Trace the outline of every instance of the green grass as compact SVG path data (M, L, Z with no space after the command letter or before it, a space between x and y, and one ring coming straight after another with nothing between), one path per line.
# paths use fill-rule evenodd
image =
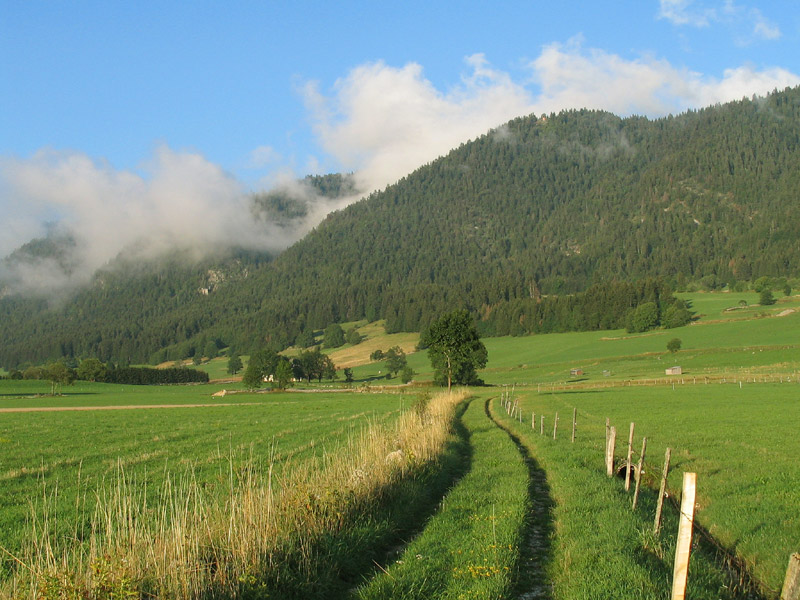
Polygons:
M609 481L603 473L602 450L607 416L626 439L628 422L637 422L637 441L648 435L648 475L659 470L665 446L673 447L672 491L678 490L682 471L698 472L698 521L722 544L740 556L767 589L779 589L790 553L798 551L800 486L796 457L800 449L795 424L799 422L800 311L781 317L767 316L800 306L800 298L782 299L777 305L724 311L742 299L753 305L757 294L687 294L701 318L692 326L633 335L612 331L485 339L490 365L479 374L491 385L516 383L527 423L518 424L495 409L498 420L513 431L520 447L485 415L484 400L500 390L481 389L463 416L463 428L438 466L390 491L394 500L352 522L352 528L320 541L322 555L342 557L320 568L319 597L342 595L371 573L375 576L356 591L359 597L499 598L528 593L544 580L552 584L552 600L587 598L668 597L673 547L670 535L656 540L650 533L654 492L643 492L640 511L632 515L618 481ZM47 397L49 382L2 380L0 384L0 408L213 404L209 407L158 408L105 411L10 413L0 414L0 545L18 548L31 499L38 505L45 492L60 513L75 513L76 497L114 480L120 467L149 489L157 490L166 473L192 473L206 486L213 486L252 459L259 465L290 458L290 464L317 464L369 421L392 422L412 401L416 387L399 394L329 393L242 393L212 398L218 389L242 390L241 383L188 386L121 386L77 382L60 397ZM691 598L733 598L712 551L700 546L690 569ZM591 384L664 377L664 368L677 363L685 369L675 385L591 389ZM383 361L354 366L355 386L397 386L399 377L386 381ZM791 384L705 384L704 376L748 378L791 374ZM528 512L539 502L550 508L539 516L545 543L531 550ZM425 529L375 574L371 567L401 535L410 537L425 524ZM433 379L426 351L407 354L417 381ZM537 393L536 383L572 381L585 385L569 390ZM579 436L576 445L565 443L573 405L579 408ZM546 414L548 437L530 431L530 410ZM221 357L200 368L221 374L228 365ZM551 440L554 411L561 413L561 439ZM681 352L667 353L666 342L675 336L683 341ZM379 346L390 339L373 326L370 342ZM464 475L435 509L444 489L455 475ZM571 367L583 367L584 376L569 378ZM674 510L667 518L665 533L675 526ZM342 380L321 387L343 388ZM546 471L547 481L536 481Z
M579 367L585 371L582 380L601 382L611 380L664 377L664 369L675 364L681 365L686 373L698 375L711 373L738 372L749 369L758 372L797 373L800 369L800 346L796 332L800 330L800 311L787 316L696 324L671 330L657 330L641 334L628 334L622 330L555 334L519 337L488 338L483 340L489 352L489 363L480 375L490 384L570 381L570 368ZM682 340L682 350L674 355L666 351L666 343L675 336ZM604 376L604 371L610 372L610 377Z
M194 368L207 372L211 380L220 379L227 379L232 377L227 370L229 358L226 356L219 356ZM245 366L248 358L247 356L240 356L240 358ZM241 371L238 375L242 375Z
M753 292L733 293L695 293L678 294L690 303L698 318L692 325L669 330L656 330L640 334L629 334L623 330L550 334L516 337L487 338L483 340L489 352L489 365L479 373L488 384L553 382L570 381L570 368L579 367L585 371L581 381L598 382L663 377L665 368L679 363L689 375L702 375L728 373L800 373L800 345L794 331L800 330L800 296L778 297L778 303L770 307L757 306L758 294ZM401 340L411 345L417 334L385 334L380 322L365 325L359 322L360 328L368 337L363 344L332 351L332 357L341 356L354 371L354 385L398 385L399 377L386 380L385 361L370 362L367 350L385 349ZM415 381L432 381L433 373L426 351L413 352L407 351L408 364L415 372ZM674 355L666 351L667 342L675 336L682 340L682 350ZM796 313L781 317L775 316L788 309L794 309ZM740 310L738 300L746 300L748 307ZM334 385L344 385L341 379Z
M427 524L425 528L385 570L358 591L355 596L362 599L380 598L411 599L501 598L507 596L513 588L524 536L523 524L529 505L527 494L528 472L517 449L505 433L496 427L487 416L482 399L474 399L463 416L464 432L469 444L470 470L442 501L438 511Z
M644 434L648 439L648 473L657 474L667 445L674 450L669 486L673 492L680 491L682 472L690 471L698 473L698 521L725 546L747 562L756 578L772 590L780 589L789 555L797 551L800 529L796 508L800 503L800 471L796 468L800 442L795 428L786 424L800 422L799 385L793 384L750 384L742 387L718 384L647 388L625 388L557 393L528 392L520 395L529 427L531 410L546 415L546 431L552 432L554 413L559 411L562 437L568 437L573 406L578 408L580 461L592 471L601 472L606 416L618 428L618 449L627 444L628 424L636 422L636 448ZM559 454L544 464L555 491L557 485L554 480L570 459ZM543 440L536 440L537 447L548 453ZM567 531L564 536L568 541L577 534Z
M743 319L754 318L763 313L774 314L788 308L800 309L800 296L793 296L787 297L779 292L774 293L777 303L771 306L764 307L759 304L759 294L755 292L715 292L711 293L694 292L677 294L681 298L688 301L692 310L700 321ZM740 303L743 299L746 304L743 308Z
M179 385L151 386L120 385L79 381L70 386L64 386L62 396L50 396L50 383L46 381L5 380L0 382L0 408L51 407L81 407L174 404L202 404L259 402L264 400L264 394L235 394L215 398L213 394L223 389L234 390L241 390L242 386L237 384Z
M227 476L232 463L237 466L253 460L262 465L275 460L277 469L286 462L320 460L323 454L333 452L369 422L393 422L406 400L394 394L286 394L240 394L226 397L246 404L234 406L134 409L129 410L5 413L0 421L0 452L2 456L0 506L0 544L10 549L18 548L29 509L29 502L58 490L56 510L63 514L73 510L78 493L91 494L104 480L113 481L119 466L148 489L157 490L167 472L182 474L192 469L194 476L212 486ZM0 405L45 405L72 403L79 405L170 404L210 402L214 386L115 386L104 384L79 384L87 395L32 400L3 397ZM31 391L37 382L3 382L2 392Z
M625 493L622 480L606 476L602 467L602 457L593 441L583 431L574 445L570 443L567 419L563 419L561 434L555 441L552 437L553 412L547 415L544 435L530 427L530 413L521 423L508 417L497 402L497 412L502 423L513 431L545 470L552 499L555 536L553 540L552 556L547 573L553 587L553 599L558 600L637 598L665 599L670 597L677 522L677 512L667 504L661 535L656 537L652 534L655 494L651 491L641 491L637 511L631 511L631 494ZM747 598L737 579L729 578L712 546L695 535L695 544L690 565L687 598L706 600Z

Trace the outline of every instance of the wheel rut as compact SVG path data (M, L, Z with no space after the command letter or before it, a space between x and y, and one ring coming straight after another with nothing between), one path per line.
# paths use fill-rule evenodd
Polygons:
M516 570L513 590L515 597L521 600L553 600L552 585L547 576L548 565L552 559L552 540L554 528L553 511L554 504L545 472L531 455L528 449L518 437L495 417L491 403L492 399L487 399L485 405L486 414L493 423L507 434L517 448L529 472L528 499L530 508L525 525L524 543Z

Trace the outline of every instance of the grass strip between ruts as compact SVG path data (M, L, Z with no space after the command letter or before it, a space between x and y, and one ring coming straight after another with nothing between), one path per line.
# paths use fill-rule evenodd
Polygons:
M527 496L528 474L519 452L507 435L492 422L486 411L484 399L473 399L462 417L472 454L470 470L442 501L438 511L430 520L421 534L408 545L402 555L379 575L356 591L356 597L363 600L390 598L394 599L429 598L445 599L468 598L507 598L513 587L525 530L524 524L529 505Z

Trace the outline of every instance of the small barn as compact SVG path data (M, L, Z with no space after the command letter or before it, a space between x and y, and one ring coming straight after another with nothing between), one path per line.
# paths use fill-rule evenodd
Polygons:
M667 368L665 371L666 375L678 375L682 374L682 367L680 366L672 366L674 367Z
M570 376L579 376L583 375L583 370L580 368L574 368L570 370Z

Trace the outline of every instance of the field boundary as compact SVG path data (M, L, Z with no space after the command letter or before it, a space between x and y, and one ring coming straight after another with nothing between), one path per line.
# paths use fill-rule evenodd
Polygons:
M729 384L740 385L749 384L800 383L800 374L793 372L792 373L759 375L751 373L747 374L706 374L700 375L686 374L669 377L599 381L594 382L586 381L579 381L573 382L563 381L530 383L526 382L518 382L514 385L530 388L536 386L538 392L563 391L589 389L608 389L624 387L647 387L685 385Z

